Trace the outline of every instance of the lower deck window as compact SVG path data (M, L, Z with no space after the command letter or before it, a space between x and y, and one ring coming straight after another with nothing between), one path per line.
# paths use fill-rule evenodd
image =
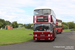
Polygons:
M53 28L52 27L50 23L37 23L39 24L34 24L34 31L49 31Z

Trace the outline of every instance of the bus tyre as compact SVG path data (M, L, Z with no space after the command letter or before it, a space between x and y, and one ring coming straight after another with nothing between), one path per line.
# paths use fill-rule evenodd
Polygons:
M61 32L60 33L61 35Z
M60 34L62 33L61 31Z
M56 38L56 37L55 36L55 38Z
M56 36L55 38L51 41L55 41Z

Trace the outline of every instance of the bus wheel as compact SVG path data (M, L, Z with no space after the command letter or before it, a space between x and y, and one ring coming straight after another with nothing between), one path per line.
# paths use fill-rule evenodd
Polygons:
M56 36L55 38L51 41L55 41Z
M56 37L55 36L55 38L56 38Z
M60 33L61 35L61 32Z

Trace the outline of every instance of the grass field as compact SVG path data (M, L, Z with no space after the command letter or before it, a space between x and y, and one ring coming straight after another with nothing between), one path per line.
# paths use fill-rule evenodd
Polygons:
M14 44L19 43L26 42L33 39L33 35L29 35L29 34L33 34L33 30L26 30L26 29L22 27L23 28L16 28L12 30L3 30L5 29L1 30L0 31L0 47L1 45ZM63 32L67 32L72 30L65 29L67 30L63 30Z
M72 30L70 29L67 29L63 30L63 32L68 32Z
M31 30L26 30L23 28L18 28L20 29L7 30L0 30L0 45L2 45L13 44L18 43L25 42L33 39L33 35L29 35L29 34L33 34L33 31Z

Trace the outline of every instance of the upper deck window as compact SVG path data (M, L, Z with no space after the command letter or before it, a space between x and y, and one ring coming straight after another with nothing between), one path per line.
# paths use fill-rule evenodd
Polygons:
M51 10L49 9L37 9L35 10L34 11L34 15L47 15L51 14Z
M60 20L55 20L58 22L63 22Z

